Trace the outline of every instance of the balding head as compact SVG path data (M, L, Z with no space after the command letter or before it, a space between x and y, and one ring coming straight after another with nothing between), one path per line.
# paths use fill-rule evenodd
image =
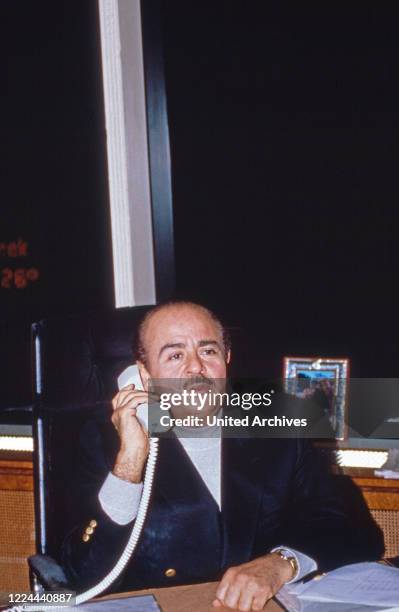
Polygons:
M142 363L150 372L154 365L154 359L161 357L156 353L156 349L161 350L164 345L177 345L176 339L181 340L180 344L184 344L182 336L187 336L192 341L204 343L207 339L217 343L217 347L227 363L230 353L230 339L229 334L215 314L210 310L201 305L190 302L169 302L153 308L145 315L138 328L135 350L135 357L137 361ZM213 336L208 338L204 336Z

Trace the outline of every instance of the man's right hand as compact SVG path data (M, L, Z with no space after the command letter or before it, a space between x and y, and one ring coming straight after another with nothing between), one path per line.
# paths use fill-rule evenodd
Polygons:
M118 433L121 444L120 448L113 471L114 475L124 480L136 483L142 482L143 472L149 450L149 446L148 433L136 416L138 406L142 404L148 403L148 393L142 390L135 390L135 385L132 384L125 387L115 395L112 401L113 412L111 420Z

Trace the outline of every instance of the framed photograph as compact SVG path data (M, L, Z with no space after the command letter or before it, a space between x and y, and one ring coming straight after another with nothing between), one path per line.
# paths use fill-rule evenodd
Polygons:
M329 419L334 430L336 439L343 440L346 436L347 385L349 374L349 359L341 358L301 357L285 357L283 374L285 391L298 397L311 398L319 404Z

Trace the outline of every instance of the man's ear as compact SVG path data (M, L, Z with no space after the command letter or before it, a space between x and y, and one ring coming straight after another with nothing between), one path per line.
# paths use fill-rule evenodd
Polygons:
M137 360L136 364L138 367L140 376L143 386L144 390L148 392L149 383L150 375L143 362Z

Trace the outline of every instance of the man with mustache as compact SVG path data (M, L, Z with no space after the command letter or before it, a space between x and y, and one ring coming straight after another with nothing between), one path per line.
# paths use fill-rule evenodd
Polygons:
M224 439L199 435L195 437L172 437L160 440L158 460L151 501L144 530L133 558L114 589L125 590L219 580L214 606L240 610L260 610L284 583L295 580L317 569L324 571L346 563L376 558L364 541L358 540L328 477L309 442L295 439ZM95 585L110 569L118 558L132 527L141 497L143 475L149 448L147 433L136 417L137 407L147 402L151 380L217 381L218 389L223 390L231 355L229 339L220 321L206 308L192 303L176 302L153 308L145 317L139 329L137 359L144 390L138 390L132 385L121 390L113 400L112 427L95 428L86 432L85 491L95 497L92 520L94 533L87 538L81 525L66 540L63 560L66 571L78 589ZM94 475L95 463L104 465L108 462L113 468L99 491L98 474ZM202 411L203 416L218 413L220 406L207 404ZM107 461L99 457L99 449L111 449ZM102 441L112 435L116 438L114 446ZM186 408L185 414L195 414L197 408ZM89 443L96 439L94 456Z

